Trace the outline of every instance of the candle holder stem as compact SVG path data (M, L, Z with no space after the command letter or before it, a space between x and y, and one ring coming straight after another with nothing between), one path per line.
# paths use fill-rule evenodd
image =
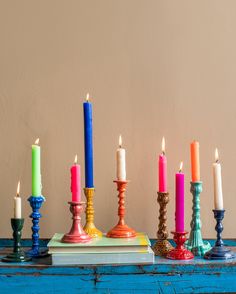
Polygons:
M136 233L135 230L134 230L125 224L124 215L125 217L125 199L124 201L126 188L128 181L121 181L117 180L113 182L117 184L117 191L119 192L118 196L119 200L118 205L119 203L118 209L118 213L119 219L118 224L107 233L107 237L114 238L131 238L136 237Z
M31 259L31 258L26 256L21 247L21 236L24 223L24 219L20 219L12 218L11 220L11 224L13 231L13 252L6 256L1 260L4 262L23 262L30 261Z
M158 202L160 206L159 213L159 222L157 234L157 240L155 244L154 244L152 248L155 254L155 255L162 256L166 256L169 251L173 249L172 245L170 243L167 239L168 238L167 223L167 205L169 201L169 193L159 192L158 193L157 202Z
M211 246L209 242L205 241L203 241L201 231L200 207L200 194L202 191L202 182L191 182L191 186L190 191L192 193L193 199L192 213L191 228L190 236L188 240L187 240L185 244L187 249L191 251L196 256L204 256L205 253L211 249Z
M93 238L102 237L102 232L95 227L94 220L94 211L93 200L95 189L93 188L84 188L84 191L87 202L86 205L86 212L85 210L86 216L86 223L83 229L87 234Z
M169 259L178 260L187 260L195 258L191 251L187 250L184 245L186 238L187 232L172 232L172 233L174 236L174 240L176 244L176 248L168 252L169 253L165 256Z
M44 257L48 255L48 250L45 248L40 248L39 243L39 229L40 231L39 221L42 216L40 212L39 211L45 199L43 196L29 196L28 200L32 209L32 214L31 212L30 218L32 218L32 244L32 248L27 253L28 256L33 257Z
M225 210L213 210L214 215L214 219L215 217L217 223L216 224L215 229L217 233L217 239L215 243L215 245L212 249L205 253L204 258L206 259L217 260L221 260L230 259L235 257L235 255L230 249L225 246L224 247L224 243L222 239L223 224L222 223L224 216Z
M91 241L92 239L89 235L85 233L81 225L81 216L80 216L83 210L83 202L68 202L70 205L70 210L72 214L72 218L73 222L72 221L72 226L69 233L64 235L62 239L62 242L67 243L86 243Z

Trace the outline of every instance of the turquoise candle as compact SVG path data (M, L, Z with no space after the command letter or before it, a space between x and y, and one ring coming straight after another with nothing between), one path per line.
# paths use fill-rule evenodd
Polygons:
M32 144L32 196L38 197L36 196L41 196L41 187L42 189L41 180L41 176L40 157L40 146L38 145L39 141L39 139L38 138L33 146Z
M83 103L84 117L84 142L85 162L85 187L88 188L92 188L94 187L93 178L93 138L92 117L92 105L89 101L89 96L87 93L87 97L86 102Z

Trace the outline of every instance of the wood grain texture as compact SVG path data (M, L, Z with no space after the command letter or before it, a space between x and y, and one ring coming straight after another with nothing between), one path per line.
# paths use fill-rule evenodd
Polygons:
M84 294L97 293L102 294L137 293L144 294L148 293L152 294L163 293L232 293L236 292L236 259L227 261L213 261L205 260L199 257L189 261L174 261L159 257L155 257L155 264L149 265L101 266L54 266L50 265L50 258L41 259L27 264L6 264L0 263L0 286L1 294L17 293L24 294L60 294L64 293L77 294L83 293ZM234 251L236 251L236 240L226 240L226 243L231 245ZM10 251L10 247L5 247L0 252L1 256ZM7 244L7 240L0 240L0 245ZM23 244L28 245L29 240L23 240ZM41 240L42 245L46 245L47 240ZM152 244L156 241L152 239Z

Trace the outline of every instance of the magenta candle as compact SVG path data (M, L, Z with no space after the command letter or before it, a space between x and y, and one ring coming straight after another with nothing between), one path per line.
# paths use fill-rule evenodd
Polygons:
M176 173L176 203L175 222L175 226L176 224L175 231L178 232L184 232L184 173L182 173L182 162L181 164L179 172L180 173Z
M72 198L72 202L81 202L81 186L80 169L80 165L77 164L77 156L76 154L74 164L71 168L71 186Z
M162 143L162 153L163 154L159 155L159 163L158 161L159 169L159 192L167 192L167 159L165 155L165 140L163 136Z

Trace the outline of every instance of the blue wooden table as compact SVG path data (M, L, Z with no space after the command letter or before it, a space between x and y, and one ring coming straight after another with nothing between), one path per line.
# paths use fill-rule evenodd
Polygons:
M87 293L136 293L195 293L236 293L236 259L228 261L208 261L201 258L196 258L190 261L173 261L158 257L155 258L155 263L151 265L95 266L52 266L50 257L36 260L28 264L12 264L0 263L0 294L18 293L29 294L45 294L66 293L70 294ZM0 240L1 252L1 256L10 251L11 240ZM224 242L236 252L236 240L227 240ZM29 246L29 240L23 240L23 245ZM46 245L46 240L42 240L42 245Z

